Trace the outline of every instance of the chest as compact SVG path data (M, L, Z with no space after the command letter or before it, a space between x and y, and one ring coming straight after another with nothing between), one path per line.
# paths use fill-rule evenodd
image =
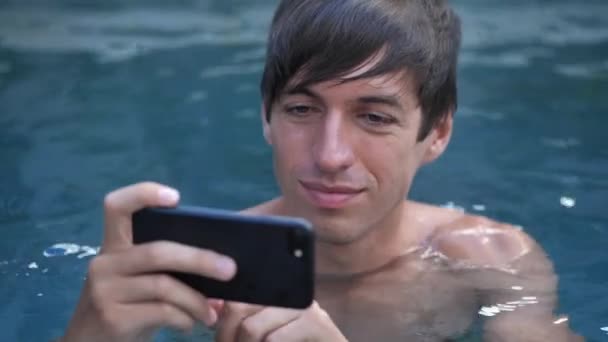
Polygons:
M475 291L450 273L440 271L406 272L386 273L360 279L322 282L317 289L317 301L329 313L333 320L350 341L439 341L460 335L467 330L475 319L478 307Z

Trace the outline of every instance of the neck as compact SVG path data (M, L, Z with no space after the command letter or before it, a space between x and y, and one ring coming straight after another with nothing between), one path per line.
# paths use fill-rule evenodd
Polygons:
M421 229L410 220L409 207L405 201L398 205L383 219L368 229L366 234L347 244L337 244L318 240L316 247L316 267L318 276L344 276L372 272L388 264L397 258L406 254L419 247L424 238Z
M381 220L368 229L365 235L348 244L334 244L322 241L317 241L316 248L316 271L318 276L346 276L372 272L388 264L397 258L419 248L430 232L431 227L419 218L417 212L422 210L412 202L404 200L394 208ZM290 211L286 207L283 198L280 197L248 210L244 213L263 215L290 215Z

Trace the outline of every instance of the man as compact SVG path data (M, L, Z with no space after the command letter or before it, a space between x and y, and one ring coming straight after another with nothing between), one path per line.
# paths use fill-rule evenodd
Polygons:
M317 237L317 261L316 302L306 310L292 310L223 302L205 297L172 278L156 273L161 270L185 271L227 281L238 271L233 261L216 253L165 242L133 246L131 239L131 213L145 206L176 206L180 197L175 190L153 183L142 183L114 191L105 198L105 234L101 254L91 262L89 273L78 307L62 341L137 341L150 339L158 327L167 326L188 331L197 320L215 329L217 341L442 341L463 336L479 322L484 338L491 341L567 341L579 339L567 327L566 319L554 317L556 280L548 259L534 241L521 230L480 217L405 200L417 169L441 156L450 139L456 102L456 71L460 37L460 20L442 0L283 0L278 7L270 33L266 65L262 82L264 135L273 150L276 177L282 193L280 197L245 211L249 214L268 214L304 217L313 223Z

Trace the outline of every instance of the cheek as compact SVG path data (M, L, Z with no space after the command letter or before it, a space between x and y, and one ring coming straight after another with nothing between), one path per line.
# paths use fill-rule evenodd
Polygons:
M367 141L361 146L363 153L360 153L361 159L367 170L374 178L380 191L404 193L408 191L412 179L419 164L419 152L415 144L404 139L381 140Z
M311 136L306 130L301 127L293 127L287 123L283 123L278 120L272 127L270 132L275 156L275 162L280 169L289 171L290 170L297 167L298 164L302 163L309 153L309 148L313 142Z

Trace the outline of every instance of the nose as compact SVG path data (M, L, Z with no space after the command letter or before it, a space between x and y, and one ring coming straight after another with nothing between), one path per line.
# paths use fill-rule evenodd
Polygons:
M329 174L334 174L347 169L352 166L355 160L353 149L348 132L348 128L340 113L328 113L322 122L319 126L317 138L313 143L313 151L316 164L321 172Z

